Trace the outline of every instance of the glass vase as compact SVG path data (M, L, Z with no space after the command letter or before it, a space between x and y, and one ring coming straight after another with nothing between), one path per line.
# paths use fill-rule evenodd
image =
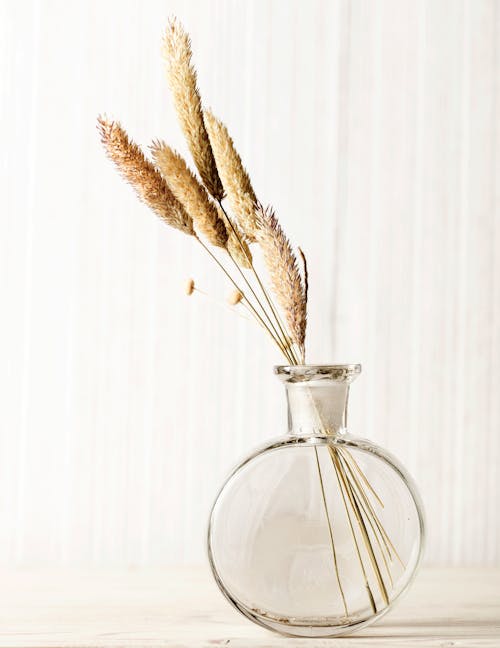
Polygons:
M249 619L267 628L287 635L313 637L337 636L363 627L384 615L412 582L421 557L424 533L423 511L415 486L407 472L391 454L367 440L352 436L347 430L347 408L350 384L362 370L359 364L329 366L279 366L274 371L285 384L288 406L288 433L269 442L253 452L233 470L218 493L210 515L208 534L208 556L216 582L227 599Z

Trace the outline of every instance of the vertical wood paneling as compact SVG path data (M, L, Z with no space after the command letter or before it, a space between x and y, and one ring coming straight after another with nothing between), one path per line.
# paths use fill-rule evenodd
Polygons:
M197 561L203 557L206 514L220 482L235 460L264 439L282 431L285 401L270 368L280 361L259 330L208 299L183 297L182 282L189 275L215 299L223 299L228 287L207 260L183 236L167 230L139 205L104 158L93 126L100 111L119 117L141 144L159 135L187 154L165 85L159 51L162 26L170 13L178 14L191 32L202 91L207 104L228 123L263 202L273 202L288 234L308 252L311 279L310 362L361 361L365 372L352 391L352 431L385 445L407 464L420 486L428 512L428 562L492 564L500 560L499 463L500 296L499 159L500 13L496 1L384 2L237 0L122 2L24 0L0 5L0 154L2 209L0 224L0 282L3 306L0 327L0 563L150 564Z

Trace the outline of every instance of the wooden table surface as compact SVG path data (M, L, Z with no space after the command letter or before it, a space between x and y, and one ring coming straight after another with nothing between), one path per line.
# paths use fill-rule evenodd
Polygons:
M0 646L5 647L139 647L212 648L216 646L274 648L282 646L314 648L328 646L337 648L380 647L399 648L454 647L500 647L500 569L423 569L407 596L378 623L353 635L333 640L292 639L279 636L253 624L231 608L216 588L206 567L193 568L81 571L9 571L0 573Z

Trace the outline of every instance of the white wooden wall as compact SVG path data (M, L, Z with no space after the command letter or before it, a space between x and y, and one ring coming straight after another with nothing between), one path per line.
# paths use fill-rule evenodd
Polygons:
M190 241L164 227L137 202L103 156L94 127L100 111L119 118L142 144L160 136L185 151L164 81L158 45L167 16L176 12L191 32L204 100L227 122L251 172L260 200L274 204L286 230L308 253L311 278L309 361L360 361L365 371L351 392L352 430L385 445L404 461L419 483L427 509L429 533L427 560L432 563L492 563L500 561L500 212L500 4L495 0L280 1L276 0L4 0L0 5L0 284L0 562L22 564L153 564L202 560L207 511L221 479L239 456L284 427L284 399L271 367L281 360L257 329L208 300L183 297L182 282L190 275L216 299L223 299L228 287Z

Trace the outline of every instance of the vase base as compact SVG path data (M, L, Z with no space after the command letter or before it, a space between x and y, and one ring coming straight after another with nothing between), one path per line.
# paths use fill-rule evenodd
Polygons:
M268 613L258 609L244 610L239 609L242 611L254 621L263 626L281 634L296 637L321 638L334 637L349 633L371 623L376 619L383 615L389 608L385 608L375 614L365 617L357 616L301 618L297 617L282 617Z

